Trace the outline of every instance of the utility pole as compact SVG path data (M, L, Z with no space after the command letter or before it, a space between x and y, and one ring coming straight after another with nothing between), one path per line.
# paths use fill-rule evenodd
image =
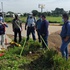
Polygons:
M38 7L39 8L41 9L41 13L43 13L43 8L44 10L45 6L44 4L39 4Z
M1 8L3 16L3 20L4 19L4 15L3 6L3 2L1 2Z

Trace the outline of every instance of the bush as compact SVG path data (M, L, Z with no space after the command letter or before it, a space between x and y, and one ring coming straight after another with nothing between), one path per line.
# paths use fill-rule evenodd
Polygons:
M35 41L36 42L31 42L29 45L29 51L35 52L40 49L41 45L39 42Z
M60 23L62 22L54 21L49 21L49 23Z
M45 51L44 55L42 55L37 59L31 62L28 66L29 66L29 70L69 70L70 68L70 64L69 63L70 61L67 61L61 57L60 57L56 51L51 49L52 50Z

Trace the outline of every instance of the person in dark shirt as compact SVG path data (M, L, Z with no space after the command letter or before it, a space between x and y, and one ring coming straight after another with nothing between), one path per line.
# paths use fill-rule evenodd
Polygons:
M67 13L64 13L62 17L63 21L64 25L63 23L62 29L60 34L62 41L61 48L60 48L62 55L62 56L66 58L67 61L68 57L68 45L70 42L70 22L68 21L69 17Z
M48 30L49 22L47 21L45 16L43 14L42 16L42 22L40 32L42 37L45 42L44 44L44 42L42 40L42 44L43 48L46 48L46 45L49 46L48 45L48 41L47 43L48 35ZM46 43L47 44L45 45L45 43Z
M42 16L40 14L39 18L36 23L36 30L38 35L38 39L40 43L41 41L40 34L40 30L42 22Z
M22 23L20 19L19 19L17 14L16 13L15 17L12 22L12 27L14 34L14 42L17 42L17 34L19 34L19 44L21 42L22 38L21 34L22 30Z

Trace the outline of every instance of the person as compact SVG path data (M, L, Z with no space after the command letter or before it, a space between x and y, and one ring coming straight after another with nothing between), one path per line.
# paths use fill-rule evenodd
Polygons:
M36 40L35 33L35 20L33 16L31 15L29 15L26 22L25 27L25 31L27 27L27 41L29 40L29 36L31 32L32 34L33 40L35 41Z
M38 36L39 43L40 41L41 43L40 32L42 21L42 16L40 14L39 18L36 23L36 29Z
M17 33L19 36L19 43L20 43L22 39L21 35L22 27L22 23L17 14L16 13L15 17L12 22L12 26L14 34L14 42L17 42Z
M4 19L2 13L0 13L0 44L2 48L1 49L7 48L5 46L5 30L6 32L5 27L9 27L8 26L4 21Z
M68 57L68 45L70 41L70 22L68 21L69 19L69 17L67 13L64 13L62 16L63 23L64 23L62 27L61 33L60 34L62 42L60 50L61 50L62 57L65 57L67 61Z
M47 40L48 40L48 26L49 26L49 22L46 20L46 16L45 15L42 15L42 25L41 25L40 33L41 33L42 38L44 39L42 40L42 48L46 48L48 46L48 41ZM44 42L46 42L44 43ZM46 45L45 44L46 43ZM44 41L43 41L44 40ZM46 45L47 45L47 46Z

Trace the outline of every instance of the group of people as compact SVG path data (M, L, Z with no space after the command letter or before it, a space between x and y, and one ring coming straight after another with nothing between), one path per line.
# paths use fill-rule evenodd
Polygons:
M25 30L27 30L27 36L26 41L30 40L29 39L29 36L31 33L34 41L36 40L35 31L36 29L38 36L39 43L40 42L42 42L42 48L44 48L48 47L48 31L49 23L46 19L46 16L44 15L40 15L37 21L34 15L29 15L27 18L25 26ZM65 57L67 61L69 55L68 54L68 45L70 42L70 26L69 17L67 13L64 13L62 16L62 20L64 24L63 23L62 29L60 34L62 41L62 43L60 49L61 52L63 57ZM21 34L21 33L23 29L21 20L18 18L18 15L15 15L15 17L12 21L12 26L14 34L14 42L17 42L17 33L19 36L19 43L20 43L22 39ZM1 13L0 16L0 35L1 39L0 42L0 46L1 44L3 48L4 46L4 45L5 41L4 43L5 37L5 27L8 27L6 23L5 23L3 18Z
M35 37L36 33L35 35L35 29L37 31L39 42L41 42L42 41L42 46L43 44L42 48L46 48L46 46L42 40L41 40L41 36L40 38L41 35L48 47L47 38L48 40L48 30L49 22L47 21L45 16L44 15L40 15L38 20L36 20L35 16L31 14L27 17L27 18L25 26L25 30L27 30L27 37L26 41L30 40L29 39L29 36L31 33L34 41L36 40L36 35ZM18 15L15 15L15 17L12 22L12 25L14 33L14 41L17 42L17 34L19 34L19 41L20 43L22 39L21 34L22 29L23 30L22 26L22 22L19 20Z
M39 42L42 42L42 48L45 48L48 47L48 27L49 27L49 22L46 20L46 16L45 15L40 15L39 18L37 21L36 18L33 15L30 15L27 17L26 24L25 24L25 30L27 30L27 42L29 40L29 35L30 35L30 33L32 33L33 40L35 41L36 40L36 36L35 36L35 29L37 31L37 34L38 34L38 40L39 40ZM61 30L61 33L60 32L61 40L62 40L62 43L60 48L61 54L62 54L62 57L66 58L67 61L69 55L68 55L68 45L70 43L70 21L69 21L69 17L67 13L65 13L62 15L62 20L64 24L63 23L62 30ZM16 42L16 37L17 37L16 34L17 34L17 31L19 33L19 42L21 41L21 31L22 31L22 25L21 25L21 22L19 21L20 22L20 24L19 23L20 27L16 23L17 21L16 20L17 20L16 16L15 16L15 19L13 20L14 21L14 23L13 22L14 40ZM16 26L19 28L17 29ZM15 23L16 25L14 25ZM43 38L41 39L41 37ZM44 39L42 40L42 39ZM45 44L47 44L45 45ZM19 19L18 19L19 20ZM15 21L14 21L15 20ZM16 21L16 22L15 21ZM21 28L20 27L21 27ZM45 42L45 43L44 43ZM47 45L47 46L46 46Z

